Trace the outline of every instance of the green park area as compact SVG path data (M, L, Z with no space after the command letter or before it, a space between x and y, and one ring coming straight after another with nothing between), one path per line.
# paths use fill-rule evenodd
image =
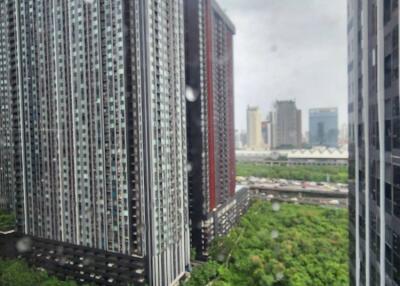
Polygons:
M65 282L61 281L54 277L50 277L45 271L41 271L30 267L24 261L20 260L0 260L0 285L5 286L77 286L76 282L69 281Z
M327 208L313 206L286 204L280 205L263 202L256 202L242 219L237 227L232 230L228 236L216 240L211 250L211 259L206 263L194 269L191 279L183 285L188 286L202 286L206 285L221 286L246 286L251 285L258 286L341 286L348 285L348 217L347 210Z
M8 231L14 229L15 221L15 217L14 215L0 210L0 231Z
M277 179L298 180L302 181L325 182L329 179L333 183L348 183L348 171L347 167L339 166L269 166L264 164L246 163L237 163L237 176L246 177L252 176L257 177L264 178Z

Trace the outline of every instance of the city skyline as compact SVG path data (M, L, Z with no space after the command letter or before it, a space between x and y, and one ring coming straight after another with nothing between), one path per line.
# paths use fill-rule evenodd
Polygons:
M335 106L339 107L339 126L347 122L347 81L346 14L346 0L330 1L317 1L311 0L301 1L283 0L279 1L267 0L258 0L252 1L251 5L241 0L220 0L220 5L235 24L238 31L235 42L236 112L236 130L246 130L246 109L248 105L261 107L262 117L266 119L267 111L271 111L276 100L290 100L295 99L298 108L304 111L302 119L305 132L308 128L308 116L306 111L311 108Z
M19 280L6 272L19 270L18 263L26 264L45 279L75 280L77 284L171 286L221 283L243 285L282 284L373 286L400 286L400 82L399 77L400 13L398 0L342 0L325 2L317 0L256 0L250 5L239 0L5 0L0 3L0 218L0 279Z

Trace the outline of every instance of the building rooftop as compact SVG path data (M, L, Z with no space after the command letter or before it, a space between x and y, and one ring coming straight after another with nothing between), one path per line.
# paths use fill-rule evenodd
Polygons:
M228 16L218 3L217 1L213 0L212 1L212 6L215 10L221 17L234 35L236 32L236 28L235 26Z

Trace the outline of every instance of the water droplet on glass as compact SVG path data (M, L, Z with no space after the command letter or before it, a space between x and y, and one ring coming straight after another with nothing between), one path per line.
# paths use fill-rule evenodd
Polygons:
M58 246L56 250L57 255L62 255L63 253L63 247L62 246Z
M223 262L225 260L225 256L223 254L219 254L217 257L217 261L219 262Z
M186 168L187 166L187 172L190 173L191 172L193 168L191 163L189 162L188 161Z
M272 210L276 212L280 210L280 204L278 202L274 202L273 204L272 202Z
M284 278L284 274L281 272L280 272L276 274L276 280L280 281Z
M83 265L86 266L88 266L94 263L92 259L88 258L85 258L83 261Z
M63 266L67 264L67 260L66 257L62 256L59 260L59 262L58 263Z
M32 246L32 242L30 238L29 237L25 237L17 241L16 245L17 251L21 253L25 253L31 250Z
M277 239L279 236L279 232L277 230L273 230L271 233L271 238L273 239Z
M196 91L192 88L190 87L186 87L186 99L190 102L195 102L197 99L198 95Z

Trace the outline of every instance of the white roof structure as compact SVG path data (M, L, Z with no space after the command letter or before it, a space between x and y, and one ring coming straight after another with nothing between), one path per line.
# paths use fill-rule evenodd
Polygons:
M239 158L253 158L255 157L276 160L280 157L285 157L288 159L337 159L348 160L348 151L347 146L342 148L339 148L315 147L311 149L305 149L283 150L266 150L262 151L242 150L237 150L235 155Z

